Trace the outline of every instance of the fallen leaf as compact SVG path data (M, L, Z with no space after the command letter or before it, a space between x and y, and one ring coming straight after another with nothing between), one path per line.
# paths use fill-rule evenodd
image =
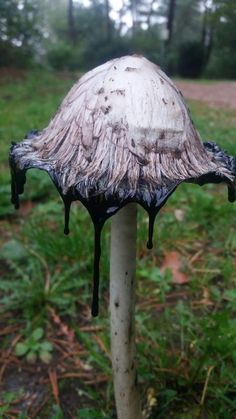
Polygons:
M182 265L181 256L178 252L174 251L168 253L166 253L165 256L163 263L161 267L161 272L164 272L167 268L171 269L173 277L172 278L172 282L176 284L184 284L189 282L189 280L186 274L181 271Z

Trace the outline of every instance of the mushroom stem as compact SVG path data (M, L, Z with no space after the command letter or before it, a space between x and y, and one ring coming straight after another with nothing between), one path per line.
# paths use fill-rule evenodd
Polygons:
M137 205L132 203L127 205L118 212L112 219L111 234L110 278L110 304L111 326L111 349L115 397L118 419L142 419L141 404L137 382L137 378L135 352L135 324L134 320L135 304L135 279L136 257L136 241L137 219Z

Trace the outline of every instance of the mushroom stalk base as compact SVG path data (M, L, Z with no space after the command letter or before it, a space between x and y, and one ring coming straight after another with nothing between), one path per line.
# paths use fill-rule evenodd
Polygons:
M142 419L141 402L137 382L137 378L135 352L135 326L134 319L135 297L135 279L136 257L137 204L128 204L117 213L112 219L111 234L110 280L110 305L111 327L111 347L115 397L118 419Z

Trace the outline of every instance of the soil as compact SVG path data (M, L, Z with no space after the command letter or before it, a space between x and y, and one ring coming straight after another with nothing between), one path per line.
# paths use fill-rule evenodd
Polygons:
M176 81L176 84L183 94L186 99L194 100L205 103L210 106L215 107L225 108L235 110L236 108L236 82L211 82L208 84L198 82L188 81L184 81Z

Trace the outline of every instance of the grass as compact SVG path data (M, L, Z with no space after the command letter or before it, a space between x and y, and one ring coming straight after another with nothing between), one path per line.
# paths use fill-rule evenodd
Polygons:
M38 418L63 418L70 414L79 418L114 418L114 410L109 353L108 290L109 246L109 221L104 230L102 239L101 284L101 307L99 319L91 319L90 310L93 249L93 232L91 222L84 208L78 203L73 204L71 220L71 233L67 238L63 234L63 206L48 178L44 173L30 172L25 194L22 198L22 208L16 213L10 206L9 176L7 158L10 140L19 140L31 129L45 127L65 93L73 83L74 77L45 73L23 73L18 78L1 80L0 111L0 239L1 279L0 283L1 337L0 376L3 380L0 407L5 415L12 411L13 417L27 417L39 409ZM223 185L201 187L182 184L159 215L155 227L155 244L152 252L146 250L147 228L147 217L143 210L139 210L137 264L137 353L144 408L149 418L197 418L202 417L230 419L236 414L236 380L234 372L236 365L236 323L235 260L236 250L235 227L236 207L227 203L227 191ZM234 155L235 113L211 108L195 102L189 104L196 125L204 140L213 139ZM183 285L175 284L172 270L160 271L164 258L173 251L177 252L188 282ZM39 357L46 342L50 353L44 363ZM23 395L30 393L29 404L25 404ZM30 351L34 353L33 365L27 357ZM19 355L19 345L25 347L25 354ZM175 211L181 209L181 221ZM39 331L36 341L31 339ZM96 385L94 377L102 383ZM14 387L11 378L14 374Z

